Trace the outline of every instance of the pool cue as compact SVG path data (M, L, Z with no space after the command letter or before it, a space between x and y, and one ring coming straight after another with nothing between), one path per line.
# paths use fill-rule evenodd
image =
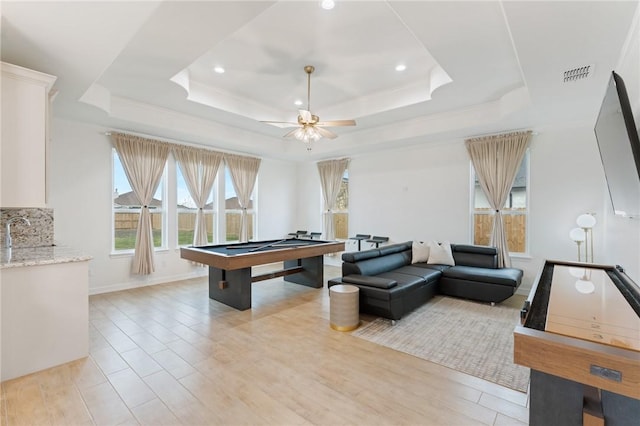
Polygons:
M282 243L286 241L289 241L289 239L282 239L282 240L271 243L261 246L248 250L250 252L256 251L270 247L274 245Z

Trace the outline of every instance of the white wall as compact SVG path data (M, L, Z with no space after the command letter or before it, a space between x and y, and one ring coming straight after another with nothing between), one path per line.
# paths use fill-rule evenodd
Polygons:
M297 214L295 207L299 196L297 188L295 163L263 159L261 163L258 180L258 219L257 230L259 239L276 239L281 238L294 231Z
M358 157L352 160L350 170L350 217L349 228L351 232L389 236L391 242L400 242L414 239L425 240L448 240L452 242L468 241L469 237L469 194L468 189L470 167L462 141L452 141L429 146Z
M525 270L525 280L520 292L527 292L544 259L576 260L576 245L567 237L578 215L587 212L595 213L598 223L595 230L595 262L622 265L636 282L640 283L640 219L631 220L613 216L593 131L593 123L580 123L558 128L539 128L531 143L529 241L530 257L514 258L512 264ZM389 236L392 242L420 239L448 240L455 243L470 243L471 221L469 213L469 160L462 140L450 140L404 149L352 157L350 168L350 201L349 234L368 233ZM49 167L49 207L54 208L56 243L74 247L94 257L90 264L90 292L94 293L169 281L207 272L180 259L178 250L173 247L156 255L156 273L143 277L130 275L131 256L111 256L111 144L102 127L55 119L53 128ZM322 230L320 185L315 162L295 163L263 159L259 176L257 238L277 238L296 229ZM639 9L627 44L621 51L619 72L625 79L638 124L640 120L640 64Z
M316 163L299 163L296 169L296 177L298 188L298 196L296 200L297 214L295 229L306 230L310 232L323 232L323 226L322 213L323 205L319 174Z
M594 123L567 123L564 127L536 128L530 147L530 175L529 256L512 258L512 265L525 271L524 281L519 293L527 293L545 259L577 261L577 246L568 238L569 231L576 226L575 219L582 213L594 213L598 222L593 231L595 263L622 265L633 280L640 284L640 218L632 219L618 217L613 214L593 129ZM368 233L389 236L392 242L433 239L462 243L471 243L469 162L462 139L427 144L413 148L352 157L350 167L349 234ZM626 45L621 48L619 65L616 71L624 77L637 124L640 125L640 9L638 9ZM299 186L307 196L298 198L298 226L305 226L318 219L321 208L319 183L315 163L298 166Z
M469 212L469 160L462 140L453 140L406 149L353 157L350 166L350 234L367 233L389 236L392 242L435 239L468 244L471 238L471 222ZM608 198L592 126L588 123L560 129L542 129L532 138L531 149L530 258L513 258L513 265L525 270L525 280L520 292L527 292L544 259L576 260L576 245L568 239L568 231L575 226L575 217L584 212L594 212L599 222L594 230L596 262L622 264L636 282L640 251L638 222L609 215ZM206 273L205 269L192 266L179 257L179 250L174 248L156 253L156 272L148 276L130 275L131 256L111 255L111 143L101 127L56 119L53 125L49 182L49 206L54 209L56 243L77 248L94 257L90 264L90 292L95 293L169 281ZM262 162L258 186L258 239L278 238L296 229L321 230L321 195L317 169L314 162L298 164L266 159Z
M606 187L592 123L553 130L543 129L540 134L534 137L531 144L530 222L529 232L530 238L531 272L537 272L545 259L577 261L577 246L569 237L570 230L577 227L576 218L583 213L593 213L598 221L603 222L603 201L606 195ZM603 262L603 226L596 226L593 231L594 241L594 262Z
M568 237L569 230L575 226L575 217L584 212L594 212L599 222L594 230L596 262L622 264L633 279L637 281L640 255L639 221L619 218L611 215L606 188L591 122L559 129L540 129L531 142L530 258L513 258L513 265L525 270L525 280L520 292L527 292L544 259L576 260L576 246ZM455 243L470 243L471 223L469 212L469 160L462 140L453 140L405 149L352 157L350 168L350 234L367 233L389 236L393 242L421 239L448 240ZM193 266L179 257L179 250L172 248L156 253L156 272L148 276L130 275L131 256L111 255L111 144L102 127L57 119L53 123L49 180L49 206L54 209L56 244L72 246L94 257L90 264L90 293L96 293L169 281L206 273L205 269ZM317 166L312 162L299 164L263 159L258 184L258 239L278 238L296 229L322 230L322 205Z
M405 149L352 157L350 167L349 234L368 233L390 236L391 242L414 240L448 240L454 243L471 243L470 195L470 164L463 140L453 140ZM541 129L533 136L530 147L531 165L530 175L529 256L512 258L512 263L526 272L520 292L526 294L545 259L577 261L576 244L569 239L569 231L576 226L575 221L578 215L587 212L595 213L600 222L604 219L605 184L592 124L572 124L564 128ZM301 224L319 215L320 206L312 201L319 198L319 182L314 164L298 167L299 179L308 196L298 198ZM604 225L595 228L595 262L605 262L608 256L603 245L605 240Z
M206 275L207 268L193 266L188 262L180 258L179 250L175 246L175 235L169 242L169 249L155 253L156 271L147 277L130 274L132 255L111 255L112 162L110 137L104 135L105 128L61 119L54 119L49 164L49 195L48 206L54 209L54 239L56 244L73 247L94 257L90 264L89 290L91 294L171 281L198 275ZM257 225L258 238L279 238L294 228L296 190L295 177L295 167L293 163L263 159L259 175L258 188L258 201L259 221ZM169 229L175 229L175 221L169 221ZM175 202L175 195L169 194L168 200ZM175 168L169 167L169 173Z

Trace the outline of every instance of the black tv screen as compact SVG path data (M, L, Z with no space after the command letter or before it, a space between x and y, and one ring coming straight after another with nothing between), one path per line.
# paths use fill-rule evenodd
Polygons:
M606 178L608 188L615 214L630 217L640 217L640 139L631 108L627 92L622 78L616 73L612 72L602 105L595 126L595 133Z

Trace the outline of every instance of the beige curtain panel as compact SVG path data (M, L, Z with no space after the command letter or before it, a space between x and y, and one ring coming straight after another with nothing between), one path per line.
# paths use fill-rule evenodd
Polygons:
M239 204L242 209L240 228L240 242L244 242L248 241L247 209L250 203L250 199L254 188L261 160L257 158L235 155L227 154L223 157L229 169L233 185L237 195Z
M137 228L135 249L132 267L132 273L144 275L154 273L154 250L151 215L148 207L160 182L170 149L170 145L164 142L120 133L112 133L112 141L121 161L124 170L133 191L142 206Z
M335 160L330 160L319 162L317 164L324 201L325 210L323 216L323 229L326 241L335 239L335 231L333 217L336 202L344 173L348 166L350 161L349 159L339 159Z
M526 131L469 139L465 141L466 147L475 170L480 185L495 213L493 219L493 227L490 244L496 246L499 251L498 263L500 267L510 267L511 264L502 213L501 211L511 190L515 178L529 143L532 133L531 131Z
M208 197L211 192L223 157L223 153L184 146L178 146L173 149L174 155L182 172L189 192L195 203L197 208L193 242L194 247L208 244L208 239L207 224L205 220L204 210Z

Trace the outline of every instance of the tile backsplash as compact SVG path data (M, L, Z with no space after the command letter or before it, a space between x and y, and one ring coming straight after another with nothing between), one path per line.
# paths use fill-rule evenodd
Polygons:
M4 247L6 228L6 222L15 217L25 217L30 222L30 226L22 221L16 221L11 224L11 229L12 247L16 248L21 247L41 247L52 246L54 243L54 226L53 209L43 208L0 208L0 244Z

